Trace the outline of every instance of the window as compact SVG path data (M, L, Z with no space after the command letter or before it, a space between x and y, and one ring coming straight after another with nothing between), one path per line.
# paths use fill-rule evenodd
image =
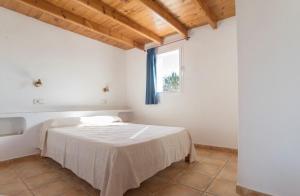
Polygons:
M182 49L178 48L177 49L161 53L158 53L157 58L157 92L177 92L180 90L181 78L180 74L181 62L181 50Z

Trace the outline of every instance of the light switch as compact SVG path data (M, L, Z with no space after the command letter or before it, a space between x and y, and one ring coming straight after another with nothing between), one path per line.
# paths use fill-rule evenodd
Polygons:
M44 102L45 104L44 99L38 98L34 99L33 100L33 104L44 104Z

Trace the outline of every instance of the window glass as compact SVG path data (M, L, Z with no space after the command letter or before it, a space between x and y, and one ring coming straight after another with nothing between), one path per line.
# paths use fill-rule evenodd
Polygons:
M180 79L181 81L180 74L180 49L165 52L157 55L157 91L160 92L178 92L180 89Z

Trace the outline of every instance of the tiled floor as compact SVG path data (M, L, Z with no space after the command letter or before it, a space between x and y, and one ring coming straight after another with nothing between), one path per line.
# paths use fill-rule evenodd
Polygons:
M235 189L237 163L237 156L231 153L201 149L196 149L199 156L198 162L191 164L186 163L182 161L174 164L147 180L137 189L128 191L124 196L236 196ZM31 196L29 195L54 196L62 195L67 196L86 196L99 195L99 191L93 188L88 184L74 175L73 173L66 169L61 168L57 163L47 158L26 158L7 164L0 164L0 195Z

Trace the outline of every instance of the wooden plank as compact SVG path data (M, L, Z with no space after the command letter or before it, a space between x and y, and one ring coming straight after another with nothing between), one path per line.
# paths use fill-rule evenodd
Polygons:
M140 44L137 43L132 40L129 39L124 36L110 30L102 27L98 24L95 23L80 16L78 16L74 14L47 2L44 0L14 0L17 2L30 7L41 11L54 17L58 18L62 20L70 23L86 30L94 32L107 38L126 45L130 47L136 47L141 49L144 50L144 47Z
M106 4L101 0L71 0L74 2L78 3L83 6L94 11L99 12L105 16L128 28L132 30L142 36L155 42L155 43L162 44L163 40L162 38L157 35L146 28L140 25L115 9Z
M217 27L217 20L216 16L212 12L205 1L206 0L194 0L194 1L198 8L204 12L207 18L208 22L213 29L216 29Z
M187 27L174 17L172 13L171 13L165 8L156 0L138 0L141 2L147 7L150 9L158 15L163 19L170 25L180 34L184 37L187 38L188 36L188 31Z

